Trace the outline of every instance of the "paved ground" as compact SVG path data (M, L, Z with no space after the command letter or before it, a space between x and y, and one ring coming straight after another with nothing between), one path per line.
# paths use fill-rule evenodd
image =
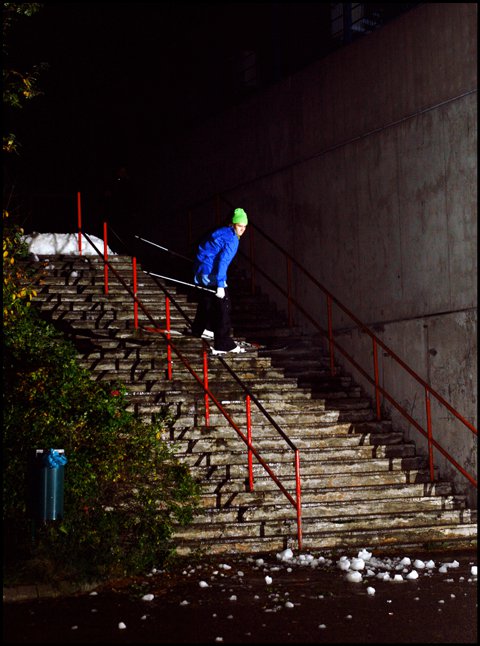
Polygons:
M370 568L375 574L366 575L368 565L362 572L362 582L350 582L335 563L301 564L297 557L294 561L279 561L275 555L263 555L264 564L254 559L217 558L196 566L186 564L172 572L159 571L135 581L111 583L91 591L58 597L9 602L4 594L3 643L232 643L259 644L270 643L477 643L477 577L472 575L472 566L476 566L477 553L468 553L417 555L418 559L434 560L434 568L416 569L420 576L416 580L391 581L396 572L404 576L415 567L392 567L388 582L379 578L388 571L380 566ZM441 569L441 565L457 560L458 566Z

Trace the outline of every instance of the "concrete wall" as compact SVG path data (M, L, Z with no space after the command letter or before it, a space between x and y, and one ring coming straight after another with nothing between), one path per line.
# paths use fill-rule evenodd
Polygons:
M477 390L476 373L477 190L476 175L477 4L473 3L425 3L378 30L341 49L189 134L172 152L172 176L168 178L167 201L175 212L175 231L185 231L186 213L192 202L206 200L197 208L189 209L194 236L215 222L216 201L206 199L218 192L236 206L243 206L253 221L279 243L317 279L468 420L476 425ZM472 434L434 404L434 436L470 474L476 476L476 448ZM425 405L423 388L418 389L408 374L391 369L392 360L380 353L382 381L400 403L423 423ZM351 320L334 306L334 324L346 349L371 365L372 345L369 336L351 329ZM294 283L294 295L325 324L326 300L300 273ZM285 261L256 235L256 257L285 278ZM459 492L467 483L436 451L435 458L444 476L453 477ZM400 419L398 423L423 447L424 443L416 430ZM263 286L282 306L282 298L263 281ZM229 214L224 202L220 214ZM181 237L171 242L180 248ZM359 377L367 389L370 383Z

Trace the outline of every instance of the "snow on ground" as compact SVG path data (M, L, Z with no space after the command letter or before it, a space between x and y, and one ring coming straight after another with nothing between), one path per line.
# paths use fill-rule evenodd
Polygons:
M48 233L34 233L23 236L24 241L28 244L29 250L34 256L63 254L64 255L80 255L79 250L79 241L78 234ZM82 233L81 242L82 255L96 255L98 254ZM104 248L104 241L93 235L87 234L97 249L103 254ZM108 246L107 251L109 255L117 255Z
M277 612L283 609L289 610L298 606L301 601L295 598L295 594L299 589L296 585L291 596L287 591L280 595L274 591L276 576L282 577L282 571L294 572L296 568L317 570L337 574L347 583L362 583L367 595L372 596L376 595L375 581L388 582L388 586L395 586L402 582L408 587L409 581L441 575L441 581L447 583L455 583L455 571L461 566L457 560L413 558L407 556L377 558L367 549L363 549L350 556L343 555L336 559L300 552L296 557L290 548L276 554L276 563L273 554L262 558L247 556L243 557L244 567L258 571L265 580L265 591L270 602L264 607L264 612ZM245 573L241 570L242 562L234 559L233 566L225 562L221 562L215 567L198 564L186 566L181 574L194 581L198 579L198 600L202 599L202 591L220 583L230 569L234 578L238 577L240 583L244 583ZM467 568L470 576L457 576L456 582L470 584L477 584L477 565L469 560ZM225 604L230 604L237 601L237 595L224 588ZM196 601L190 597L179 602L179 606L187 606ZM149 593L143 595L142 601L153 601L156 595ZM154 568L146 577L162 575L163 571ZM335 592L326 589L320 598ZM127 627L124 622L120 622L117 628L122 629ZM328 622L318 625L320 629L326 629ZM215 641L223 641L223 637L219 636ZM455 594L450 594L450 601L455 598ZM386 587L382 583L383 595ZM151 588L155 587L154 577ZM269 557L274 562L266 562ZM386 599L386 603L391 603L391 599ZM467 569L463 563L463 572ZM439 600L440 605L446 600Z

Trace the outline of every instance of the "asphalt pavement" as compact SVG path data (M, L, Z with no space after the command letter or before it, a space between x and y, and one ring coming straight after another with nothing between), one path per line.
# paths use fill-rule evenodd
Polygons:
M30 586L30 598L21 600L20 589L4 590L3 643L131 643L189 644L200 643L259 644L276 643L423 643L477 643L477 598L476 551L443 554L412 555L411 562L392 559L365 560L365 568L358 570L341 570L337 560L324 560L314 554L281 561L274 553L253 558L247 556L211 558L200 562L186 561L169 570L153 571L135 580L117 581L72 591L73 581L60 588ZM418 578L407 578L413 570ZM423 558L424 568L418 567Z

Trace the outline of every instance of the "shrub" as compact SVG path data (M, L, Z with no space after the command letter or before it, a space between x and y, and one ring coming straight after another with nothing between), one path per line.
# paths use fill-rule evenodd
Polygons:
M174 523L189 523L196 505L197 486L188 470L173 457L162 435L175 421L169 406L152 424L147 424L126 410L127 403L124 385L92 381L89 373L77 363L75 347L29 307L29 291L22 292L22 284L29 281L18 269L9 273L8 289L15 297L4 327L3 467L4 483L4 564L8 578L15 572L21 577L22 565L39 579L50 580L67 576L86 579L137 574L163 562L175 550L171 538ZM65 466L64 519L31 525L28 510L28 485L29 459L34 449L63 448L68 461ZM13 241L16 235L10 234L4 238L4 263L15 257ZM8 253L5 257L5 239Z

